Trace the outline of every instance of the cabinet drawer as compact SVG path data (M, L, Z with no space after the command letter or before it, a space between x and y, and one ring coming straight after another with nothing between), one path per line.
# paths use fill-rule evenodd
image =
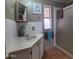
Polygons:
M10 58L8 59L31 59L31 53L30 55L31 50L21 50L23 51L18 51L10 53L9 56Z

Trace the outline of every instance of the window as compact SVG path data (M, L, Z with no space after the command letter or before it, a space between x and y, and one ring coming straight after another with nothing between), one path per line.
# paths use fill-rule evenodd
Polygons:
M45 5L44 8L44 29L51 29L51 6L49 6Z

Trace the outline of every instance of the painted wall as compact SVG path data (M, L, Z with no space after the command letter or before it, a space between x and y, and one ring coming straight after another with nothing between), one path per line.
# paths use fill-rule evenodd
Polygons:
M73 53L73 6L69 7L70 8L67 7L63 9L64 11L64 18L63 19L59 19L57 22L57 27L56 40L57 45L58 45L71 53Z
M40 15L33 14L32 8L32 4L29 4L29 0L18 0L18 1L27 6L27 16L28 14L27 18L28 16L28 21L31 22L42 22L44 25L43 20L44 22L43 15L43 5L51 5L52 7L52 25L51 23L52 27L51 31L53 31L53 5L51 0L32 0L32 2L34 2L42 4L42 14ZM48 30L43 30L46 31Z
M54 27L54 46L56 46L56 36L57 24L57 19L56 14L57 10L61 9L59 8L54 6L53 10L54 14L53 12L54 18L54 25L53 23Z
M30 34L33 33L31 34L36 33L42 33L43 31L42 22L27 22L27 24L25 28L25 34ZM32 30L32 27L34 27L34 30Z
M31 21L32 22L33 21L33 22L42 22L43 23L44 19L43 19L43 11L42 11L42 14L41 15L35 15L35 14L33 14L33 12L32 12L32 4L29 4L30 1L34 2L41 3L42 5L51 5L52 6L52 13L51 14L52 14L52 24L51 25L52 25L52 28L51 31L53 31L54 30L54 27L53 24L55 23L53 21L54 16L53 16L53 6L57 6L57 7L64 7L64 4L63 3L57 3L57 2L54 2L52 0L18 0L18 2L19 2L25 5L25 6L27 6L27 14L28 16L27 17L28 17L28 21ZM6 16L6 18L13 19L15 20L15 18L12 17L16 17L14 16L14 9L13 8L14 8L13 4L16 0L5 0L5 16ZM44 30L44 31L47 31L47 30ZM13 7L13 8L10 7ZM43 6L42 7L43 8ZM10 1L10 2L9 1ZM9 3L8 3L9 2ZM42 10L43 10L43 9ZM12 15L12 16L11 16Z
M27 0L18 0L18 1L27 6L28 14L28 21L43 21L43 10L41 15L37 15L33 14L32 9L32 2L30 5L29 2L31 1ZM51 5L53 5L51 0L30 0L33 2L39 3L43 5L45 4L53 6Z

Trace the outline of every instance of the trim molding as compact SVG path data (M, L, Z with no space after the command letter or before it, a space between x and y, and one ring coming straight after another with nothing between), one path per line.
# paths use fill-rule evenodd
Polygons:
M72 58L73 58L73 54L70 53L58 45L56 45L56 49L57 48L60 50L66 55Z

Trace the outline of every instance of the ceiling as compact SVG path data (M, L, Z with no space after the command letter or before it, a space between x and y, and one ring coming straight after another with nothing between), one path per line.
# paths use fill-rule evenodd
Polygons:
M72 1L74 0L52 0L54 1L62 3L67 3Z

